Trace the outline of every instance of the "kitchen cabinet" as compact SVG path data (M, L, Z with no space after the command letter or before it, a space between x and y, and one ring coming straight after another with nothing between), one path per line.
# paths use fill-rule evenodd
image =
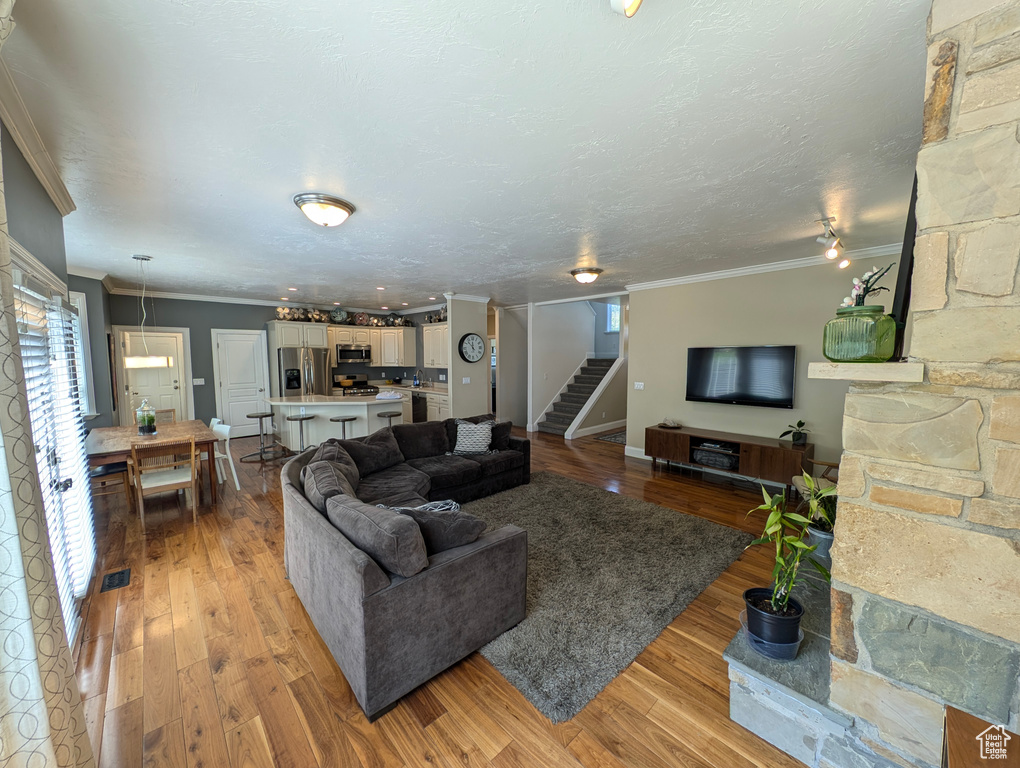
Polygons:
M417 365L415 328L385 328L381 330L380 366L393 366L412 367Z
M304 331L304 346L313 347L326 347L329 345L328 338L328 332L329 326L324 324L318 324L310 323L305 325Z
M270 348L303 347L329 347L329 326L324 324L280 321L272 321L267 324L268 341Z
M448 394L439 394L426 391L427 419L430 421L444 420L451 417L450 403Z
M370 328L350 326L330 326L330 343L335 346L337 344L355 344L366 345L370 343Z
M422 325L423 339L424 366L434 368L447 368L449 364L449 328L448 323Z
M368 343L371 347L371 358L369 365L374 367L378 367L382 365L382 342L381 340L382 330L378 328L373 328L368 331Z

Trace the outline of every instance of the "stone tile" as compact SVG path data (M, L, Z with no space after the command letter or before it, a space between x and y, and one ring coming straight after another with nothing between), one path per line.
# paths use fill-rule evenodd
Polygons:
M1003 124L1020 118L1020 64L1012 64L975 74L965 80L958 110L956 129L958 133L981 130L990 126Z
M994 13L989 13L976 21L973 42L975 46L983 46L1011 34L1020 28L1020 7L1014 3L1001 5Z
M966 71L968 75L1012 62L1020 58L1020 33L1016 33L1008 37L995 41L995 42L973 50L967 61ZM1020 29L1019 23L1012 29Z
M978 401L927 394L899 393L894 396L865 394L852 392L846 397L843 430L843 443L845 450L880 458L910 461L940 467L973 470L979 469L978 430L983 420L983 412ZM949 309L927 315L933 317L946 314ZM919 318L914 318L915 336Z
M923 115L922 145L948 137L958 52L958 43L952 40L940 40L929 46Z
M1020 504L1009 504L988 499L973 499L970 505L967 521L972 523L1014 530L1020 529Z
M910 351L911 357L921 361L990 363L988 362L1020 361L1020 344L1016 343L1020 335L1020 307L1012 306L947 308L937 312L919 314L914 317Z
M877 504L896 507L921 513L934 515L958 517L962 511L963 503L961 499L922 493L875 484L873 484L870 493L870 500Z
M837 736L833 735L826 738L823 742L820 754L821 758L818 768L900 768L897 764L884 759L857 742L846 736Z
M730 684L730 718L734 721L798 760L811 765L815 764L815 756L819 735L803 721L765 705L756 698L751 692L735 683Z
M800 647L796 659L788 661L773 660L761 655L751 647L741 627L724 654L724 658L739 669L743 667L758 676L769 680L774 684L818 705L827 706L829 697L828 667L829 663L829 644L827 639L805 632L805 638Z
M927 764L923 763L916 759L908 758L884 745L879 743L872 739L862 736L860 739L862 749L867 750L872 750L883 759L887 760L902 768L929 768Z
M918 196L916 212L919 231L975 221L1011 216L1020 213L1020 148L1014 126L1004 126L962 136L958 138L925 146L918 155Z
M995 439L1020 443L1020 395L1005 395L994 398L991 411L989 436Z
M861 461L859 457L845 453L841 456L838 478L838 494L839 498L851 499L863 496L865 489L865 479Z
M932 234L918 236L915 241L915 261L911 289L911 310L916 312L943 308L948 303L946 288L948 269L949 236L947 232L937 232Z
M1010 370L1001 365L995 368L983 365L971 365L948 363L932 362L925 365L929 382L933 385L943 385L965 387L971 387L1020 390L1020 370Z
M985 486L984 481L945 472L935 472L875 462L870 462L866 473L875 479L961 496L976 497L984 494Z
M954 261L957 290L988 296L1006 296L1013 293L1020 261L1020 221L1013 220L1000 222L960 235Z
M1004 0L933 0L930 16L930 24L929 33L932 37L951 27L974 18L986 12L1004 5Z
M852 504L845 504L840 507L837 532L833 550L833 580L903 603L917 606L956 623L976 628L991 635L1020 643L1020 602L1015 598L1020 592L1020 547L1014 541L969 529L947 526L937 519L915 518Z
M897 686L881 677L861 671L854 667L839 661L833 661L831 669L832 677L831 701L836 706L855 716L862 718L875 726L882 739L893 746L934 765L941 763L943 708L937 702Z
M863 646L868 650L873 670L890 678L930 692L943 701L992 721L1008 722L1010 706L1020 672L1020 650L978 636L942 619L928 616L908 606L872 597L865 604L857 622L857 630Z
M835 588L831 589L831 645L830 652L833 656L851 663L856 663L858 658L858 650L854 634L853 609L853 595L847 592Z
M996 494L1020 499L1020 449L997 448L996 452L995 469L992 480L992 491Z

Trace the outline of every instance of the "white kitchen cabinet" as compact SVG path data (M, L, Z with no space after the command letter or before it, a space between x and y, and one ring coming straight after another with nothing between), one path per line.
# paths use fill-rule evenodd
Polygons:
M354 344L354 328L347 326L329 326L329 339L331 348L341 344Z
M362 345L366 345L371 343L371 329L362 327L353 329L352 337L353 339L351 343Z
M304 336L304 346L313 347L326 347L329 345L328 338L328 325L317 323L304 324L303 332Z
M282 322L277 324L277 347L284 348L301 347L305 346L303 339L304 339L303 328L296 323L292 323Z
M438 421L440 420L438 403L431 400L427 402L427 421Z
M449 332L447 323L422 325L424 359L422 364L426 367L437 368L446 368L449 364Z
M417 365L415 328L384 328L381 332L381 339L380 366L391 366L412 367Z
M451 411L449 401L449 395L430 392L425 393L426 398L427 412L429 421L444 420L451 417Z
M329 326L325 324L281 321L272 321L267 324L267 333L270 347L282 348L297 347L329 347Z
M369 365L374 367L378 367L382 365L382 329L376 328L368 329L368 343L371 347L371 359Z

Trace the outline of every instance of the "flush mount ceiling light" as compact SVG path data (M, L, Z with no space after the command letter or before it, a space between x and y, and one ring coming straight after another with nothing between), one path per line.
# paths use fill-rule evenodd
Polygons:
M588 284L595 281L603 271L603 269L587 267L571 270L570 274L574 277L577 282L584 284Z
M355 212L355 207L350 203L339 198L319 193L303 193L294 196L294 202L310 221L320 226L327 227L332 227L340 225L351 215Z
M614 11L629 18L634 16L641 4L642 0L610 0L610 5Z

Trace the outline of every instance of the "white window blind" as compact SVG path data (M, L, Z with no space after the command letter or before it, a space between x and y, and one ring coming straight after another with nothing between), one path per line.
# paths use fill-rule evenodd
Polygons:
M91 368L91 350L88 327L87 298L83 292L68 291L68 299L74 310L72 318L72 324L75 335L75 364L78 377L78 391L83 415L87 418L97 416L93 374Z
M86 593L95 563L96 551L90 488L84 444L84 425L79 388L77 336L70 307L47 285L35 279L21 268L14 268L15 311L27 390L30 422L59 599L69 644L73 644L80 624L79 603Z

